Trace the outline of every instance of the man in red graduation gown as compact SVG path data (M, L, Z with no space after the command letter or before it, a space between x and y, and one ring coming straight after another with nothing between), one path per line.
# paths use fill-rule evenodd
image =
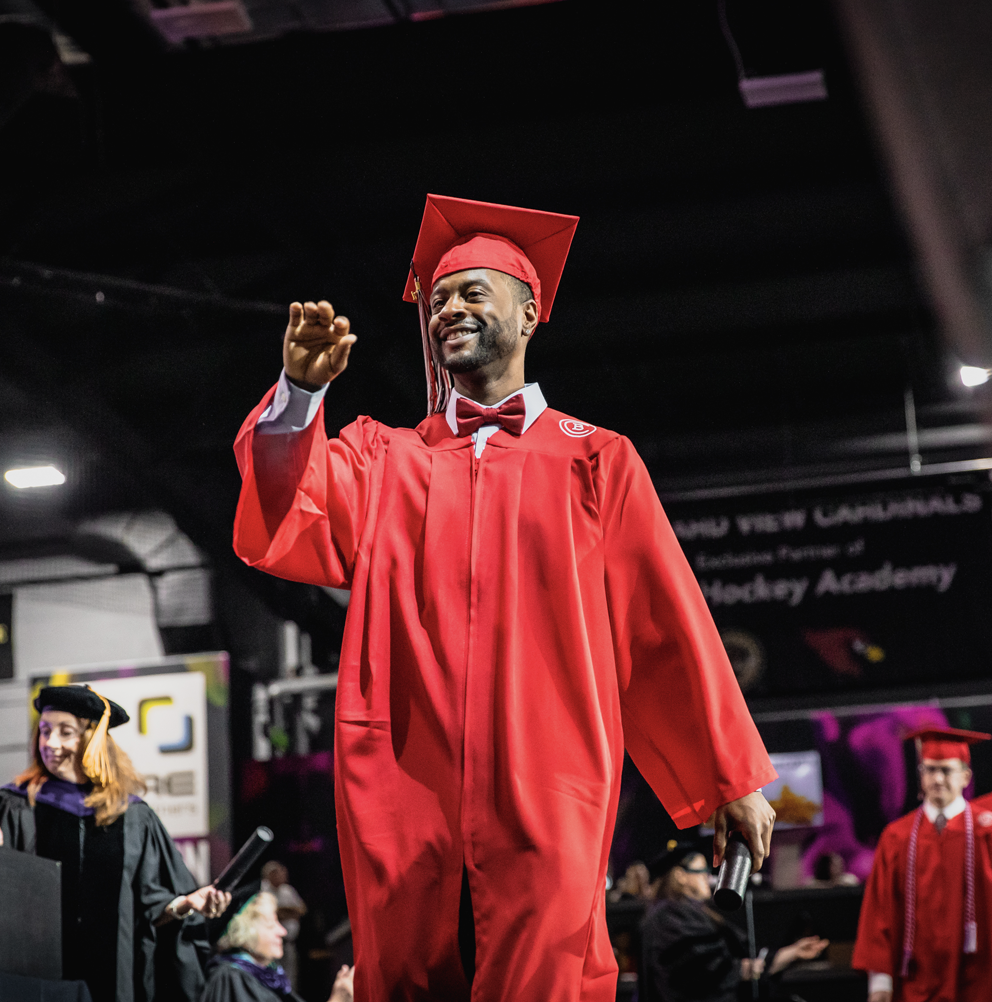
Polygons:
M969 744L989 739L988 734L952 729L927 729L908 735L917 741L923 803L916 811L887 825L880 837L871 874L865 890L852 966L869 973L869 1002L990 1002L992 989L992 813L982 798L970 804L962 796L971 779Z
M356 1002L416 999L536 1002L614 999L617 971L604 920L604 885L625 747L680 827L694 826L716 811L718 856L728 827L742 830L759 865L768 848L774 814L757 790L775 776L698 588L660 505L645 467L626 438L548 408L538 385L524 382L524 352L540 320L547 321L577 218L430 195L405 295L420 306L429 384L429 416L415 429L394 429L362 416L328 441L320 401L328 383L343 371L356 336L326 301L292 304L284 346L284 374L245 422L235 446L244 482L235 528L235 548L245 562L286 578L351 590L336 701L336 798L339 839L356 946Z

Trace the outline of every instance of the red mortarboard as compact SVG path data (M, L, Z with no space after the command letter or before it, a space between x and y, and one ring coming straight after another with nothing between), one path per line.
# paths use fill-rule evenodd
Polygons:
M440 276L472 268L491 268L514 276L530 285L539 309L539 319L543 322L548 319L579 217L470 200L429 194L404 294L405 301L415 301L414 271L427 292Z
M906 739L918 739L921 759L938 760L957 759L970 764L970 745L992 739L992 734L952 728L942 728L926 727L907 733Z
M423 292L418 303L428 389L428 414L444 412L452 386L451 375L435 364L430 347L428 329L430 314L426 300L435 281L444 275L475 268L488 268L512 275L531 286L541 322L548 320L577 223L579 217L470 200L429 194L404 293L405 300L417 303L416 282L420 281Z

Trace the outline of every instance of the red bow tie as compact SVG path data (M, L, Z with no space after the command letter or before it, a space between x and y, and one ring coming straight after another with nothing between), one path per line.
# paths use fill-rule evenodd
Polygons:
M456 417L459 437L469 436L485 425L495 424L514 435L519 436L523 433L526 414L526 406L522 394L518 393L498 407L485 407L463 397L458 398L456 405Z

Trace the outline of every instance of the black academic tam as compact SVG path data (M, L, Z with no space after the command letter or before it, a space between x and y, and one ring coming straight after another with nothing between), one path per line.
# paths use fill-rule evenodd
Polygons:
M68 685L43 687L34 701L34 707L40 713L49 710L67 712L84 719L100 721L105 709L103 700L89 685ZM110 709L109 727L113 728L129 721L129 715L120 705L108 699Z

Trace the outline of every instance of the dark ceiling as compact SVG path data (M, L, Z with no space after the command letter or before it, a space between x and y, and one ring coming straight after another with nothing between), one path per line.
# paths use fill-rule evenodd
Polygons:
M328 398L328 425L335 428L364 411L390 423L411 424L423 417L424 393L415 310L399 299L425 196L428 191L580 214L581 220L551 321L536 337L527 363L553 407L631 436L664 494L907 464L903 391L916 392L924 463L989 454L976 398L952 388L950 358L933 325L827 5L733 1L727 7L749 73L825 68L829 100L746 111L713 2L654 5L658 20L644 20L645 7L576 0L345 32L302 32L248 44L163 48L133 16L101 21L122 6L81 0L59 13L92 61L64 68L36 33L36 55L0 81L5 89L0 284L0 457L5 465L45 457L65 464L70 483L43 500L0 491L0 546L22 553L43 538L68 534L81 515L125 508L164 507L216 561L226 562L239 481L230 446L241 420L278 375L286 303L296 298L328 296L360 335L349 369ZM0 24L0 52L14 26Z

